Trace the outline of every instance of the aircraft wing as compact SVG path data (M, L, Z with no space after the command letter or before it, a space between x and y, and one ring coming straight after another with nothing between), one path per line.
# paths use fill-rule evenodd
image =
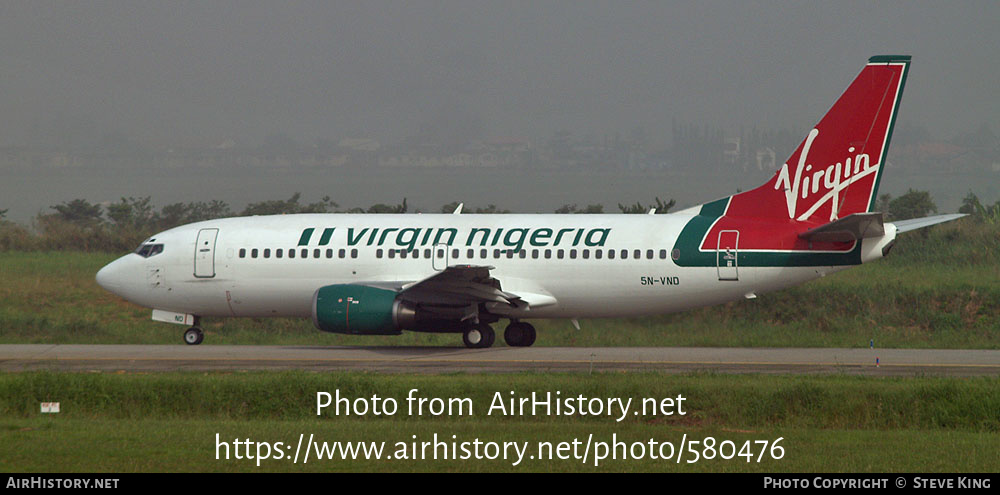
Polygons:
M403 285L400 290L400 295L405 299L420 303L439 304L466 304L491 302L513 304L512 301L519 298L515 295L501 290L500 282L490 275L491 266L455 265L433 274L425 279Z
M523 287L515 292L502 290L500 281L491 275L492 266L454 265L418 281L374 281L358 282L361 285L396 291L400 293L401 298L417 303L447 306L466 306L472 304L485 303L491 311L504 312L511 309L541 307L556 304L557 300L545 291L538 288Z
M904 220L892 222L896 227L898 233L910 231L926 227L933 225L950 221L966 216L966 214L946 214L935 216Z

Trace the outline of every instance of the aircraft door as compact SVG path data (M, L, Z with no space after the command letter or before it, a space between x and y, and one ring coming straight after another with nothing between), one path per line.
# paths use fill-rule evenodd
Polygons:
M739 232L735 230L724 230L719 233L717 248L717 263L718 277L720 281L739 281L738 266L738 242Z
M215 276L215 247L219 229L201 229L198 234L195 247L194 266L194 276L197 278L211 278Z

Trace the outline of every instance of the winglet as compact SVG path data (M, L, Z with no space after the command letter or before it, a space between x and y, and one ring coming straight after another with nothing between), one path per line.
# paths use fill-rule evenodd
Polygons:
M465 203L459 203L455 210L452 213L456 215L461 214L464 204Z
M905 55L877 55L869 58L868 63L894 63L911 62L911 56Z

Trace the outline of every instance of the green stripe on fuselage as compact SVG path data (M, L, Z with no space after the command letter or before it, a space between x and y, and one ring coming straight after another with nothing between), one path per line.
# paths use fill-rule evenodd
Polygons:
M682 230L673 248L679 253L675 264L682 267L717 267L717 250L702 251L701 246L702 240L714 224L725 212L730 198L724 198L703 205L698 215L692 218ZM861 264L861 243L857 242L851 251L840 253L819 252L815 253L793 252L762 252L748 251L738 248L738 266L743 267L838 266Z

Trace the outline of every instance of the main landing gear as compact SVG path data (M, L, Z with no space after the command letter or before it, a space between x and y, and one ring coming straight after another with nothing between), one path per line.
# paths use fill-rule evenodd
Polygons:
M513 320L506 328L504 334L504 339L508 346L515 347L526 347L530 346L535 342L536 336L536 329L530 324Z
M490 325L482 323L468 325L463 334L463 342L467 348L488 348L492 346L495 340L495 333Z
M203 341L204 337L204 332L200 327L194 326L185 331L184 336L184 340L186 344L191 345L198 345Z
M530 324L513 320L506 328L504 332L504 339L508 346L515 347L526 347L530 346L535 342L536 336L536 329ZM492 346L495 341L496 336L494 331L490 325L485 323L480 323L476 324L470 324L465 330L463 334L463 341L466 347L471 348L488 348Z

